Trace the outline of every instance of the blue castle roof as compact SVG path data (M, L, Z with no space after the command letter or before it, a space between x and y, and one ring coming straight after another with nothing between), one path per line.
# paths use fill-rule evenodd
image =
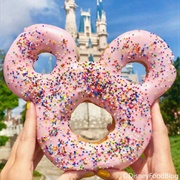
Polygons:
M88 46L88 47L92 47L92 42L90 38L89 37Z
M96 13L97 17L96 16L97 20L99 17L101 19L102 18L103 10L103 5L102 0L97 0L97 15Z
M89 62L92 62L90 63L94 62L94 59L92 54L90 54L89 58Z
M96 32L94 28L93 27L93 26L90 16L82 15L81 14L79 28L79 32L85 32L84 27L84 23L86 18L88 18L90 20L91 24L91 33L95 33Z
M79 31L80 32L85 32L84 25L84 23L87 17L90 22L91 24L91 33L96 33L96 31L93 27L93 24L91 20L91 17L88 15L81 14L80 18ZM97 7L96 18L99 19L99 18L102 19L102 15L104 11L103 9L103 5L102 0L97 0Z

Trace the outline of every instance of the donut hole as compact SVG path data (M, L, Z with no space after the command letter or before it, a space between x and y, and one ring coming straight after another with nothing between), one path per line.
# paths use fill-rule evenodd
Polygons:
M122 77L123 77L129 81L136 84L141 84L146 76L146 69L145 65L141 64L143 63L137 62L132 62L127 64L126 65L126 66L122 68Z
M110 113L94 104L90 102L84 102L80 104L76 107L76 108L71 115L71 119L69 124L70 126L71 131L77 135L79 139L85 141L85 142L100 143L107 139L107 137L108 133L113 131L115 127L115 123Z
M51 53L47 52L44 52L39 54L38 53L38 57L33 66L34 70L39 73L44 74L48 74L53 71L54 67L55 69L56 61L56 57Z

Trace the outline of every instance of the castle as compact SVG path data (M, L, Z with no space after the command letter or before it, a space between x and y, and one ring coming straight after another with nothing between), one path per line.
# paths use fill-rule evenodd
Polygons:
M91 19L91 15L90 10L86 11L81 10L79 26L77 29L76 17L76 13L75 13L77 6L75 2L75 0L65 0L64 7L64 8L66 12L66 16L65 29L71 34L75 41L78 48L80 59L80 61L85 61L89 60L91 62L95 62L99 61L100 58L102 53L107 46L108 45L107 40L108 33L107 32L106 14L103 8L103 4L102 0L97 0L96 20L95 27L95 29ZM122 70L122 76L132 82L137 83L138 83L138 75L133 73L133 67L132 63L128 63Z
M95 62L99 61L102 54L104 50L108 44L107 39L108 35L107 31L106 14L103 8L103 4L102 0L97 0L96 20L95 29L91 19L91 15L90 10L84 12L81 8L79 26L77 29L76 19L76 15L75 11L77 7L75 0L65 0L64 7L66 14L65 30L71 34L75 41L78 49L81 62L89 60L91 62ZM78 134L85 138L93 140L101 139L108 133L107 128L107 124L112 124L112 117L106 110L99 107L91 103L84 102L84 103L79 104L72 114L71 117L70 126L74 133ZM138 83L138 75L133 73L133 67L131 63L125 66L121 71L121 75L128 80L134 83Z

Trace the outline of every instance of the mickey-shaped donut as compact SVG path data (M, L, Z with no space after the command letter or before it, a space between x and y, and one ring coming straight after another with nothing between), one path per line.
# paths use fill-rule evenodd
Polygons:
M17 37L6 56L4 64L4 71L5 79L9 88L18 96L27 101L31 101L35 104L37 113L37 139L45 155L59 168L65 170L71 169L78 170L95 170L98 168L114 168L123 169L137 160L141 155L149 142L152 133L151 120L151 113L150 109L153 102L163 94L174 82L176 75L176 71L172 64L173 56L171 51L165 42L158 36L149 32L142 30L131 31L121 35L111 42L104 52L99 62L78 62L77 48L73 39L65 30L50 25L38 24L26 28L24 32ZM112 115L114 127L105 138L98 142L89 142L85 140L71 131L69 123L73 110L81 103L86 101L91 102L108 111ZM128 62L139 62L145 65L147 72L147 76L142 84L134 84L128 81L121 76L121 70ZM33 66L34 63L41 52L51 52L56 58L56 65L53 71L48 74L41 74L34 71Z

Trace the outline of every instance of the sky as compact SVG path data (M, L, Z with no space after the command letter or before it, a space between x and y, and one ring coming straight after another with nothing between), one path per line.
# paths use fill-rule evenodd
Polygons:
M109 43L114 39L123 33L132 30L139 29L143 29L152 32L156 34L166 41L175 56L175 59L180 56L180 0L111 0L103 0L103 6L106 13L107 19L107 23L108 41ZM22 32L24 28L34 24L42 23L54 25L63 28L65 27L65 12L63 7L64 3L64 0L0 0L0 49L6 50L7 52L15 38ZM95 27L96 13L96 0L75 0L77 6L76 13L76 17L77 25L79 25L80 9L86 10L90 9L92 21ZM134 66L134 71L143 74L145 71L140 65L136 64Z

